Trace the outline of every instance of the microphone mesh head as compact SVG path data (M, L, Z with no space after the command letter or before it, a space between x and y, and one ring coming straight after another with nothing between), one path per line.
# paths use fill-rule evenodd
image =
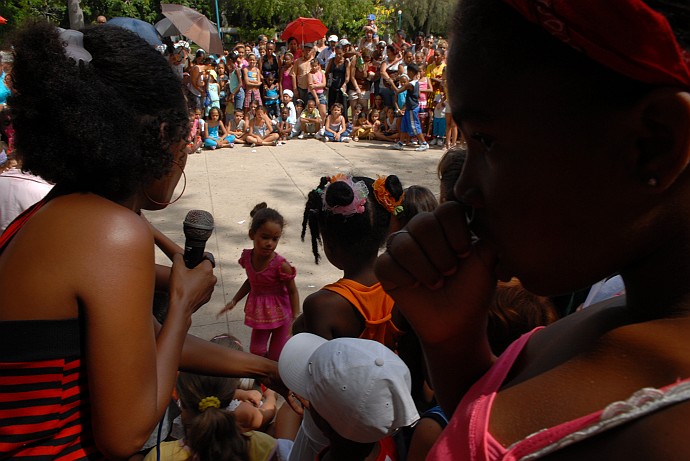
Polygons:
M213 216L209 212L202 210L190 210L186 216L183 225L185 237L200 240L208 240L210 237L214 228L214 221Z

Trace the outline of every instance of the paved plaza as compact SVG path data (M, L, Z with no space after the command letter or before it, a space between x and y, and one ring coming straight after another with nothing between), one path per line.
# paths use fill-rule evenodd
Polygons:
M219 318L215 316L233 296L246 278L246 274L237 262L243 249L253 247L248 237L249 213L256 204L263 201L283 214L286 224L277 251L297 268L296 282L301 300L324 285L340 278L342 273L324 258L316 266L311 250L308 231L304 243L300 239L302 217L308 192L318 185L320 177L341 172L372 177L391 174L398 174L404 187L415 184L426 186L438 195L437 163L444 151L436 146L425 152L415 152L411 147L404 151L390 150L388 144L375 142L323 143L314 139L292 140L283 146L251 148L243 145L191 155L186 166L187 185L183 197L165 210L144 213L150 221L182 247L184 243L182 223L189 209L208 210L215 218L215 231L207 243L206 249L214 254L216 261L215 273L218 281L211 301L194 314L191 334L207 339L222 333L235 334L248 349L250 329L243 324L244 300L232 311ZM157 262L164 264L168 263L164 255L158 251ZM181 180L175 195L182 187Z

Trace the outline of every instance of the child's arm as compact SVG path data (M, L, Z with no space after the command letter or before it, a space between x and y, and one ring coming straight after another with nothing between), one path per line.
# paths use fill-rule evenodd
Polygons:
M344 118L341 114L340 119L340 124L341 128L340 129L336 134L338 137L343 133L346 131L347 125L345 121L345 116Z
M239 301L241 301L251 290L251 286L247 278L244 283L230 301L226 305L217 315L218 318L223 314L233 309Z
M324 122L325 131L332 133L334 135L338 134L337 133L331 129L329 121L333 118L332 117L330 114L326 119L325 124Z
M290 300L291 307L292 311L292 316L293 320L297 318L300 313L300 309L299 294L295 282L293 278L286 282L287 288ZM294 269L286 260L281 267L281 272L288 274L296 274Z
M246 402L241 403L234 412L235 419L243 432L254 430L260 430L265 428L273 419L276 413L276 397L274 391L267 389L264 395L265 399L262 406L258 407Z
M407 84L401 86L395 90L396 94L396 95L408 90L414 90L414 88L412 84L408 82ZM396 104L397 106L397 101Z
M234 399L242 401L248 402L257 407L261 404L262 396L261 392L257 390L246 390L237 388L234 393Z
M209 123L207 122L208 123L204 123L204 139L207 139L209 136L208 131L208 127Z
M228 132L223 122L224 121L219 120L219 129L220 139L224 139L228 136Z

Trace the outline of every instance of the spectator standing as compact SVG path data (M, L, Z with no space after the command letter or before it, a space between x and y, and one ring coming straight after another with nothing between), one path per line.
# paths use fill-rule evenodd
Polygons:
M310 92L309 87L308 76L311 70L311 62L314 57L313 43L308 42L303 45L303 52L295 61L292 68L292 74L295 78L296 87L298 99L305 101L307 101L309 92Z
M328 105L329 110L336 101L346 107L347 107L346 97L347 85L350 80L350 71L351 67L349 62L345 58L343 50L340 45L336 45L335 50L335 56L330 60L326 69L326 77L328 92ZM343 115L347 117L346 110Z
M316 59L318 59L322 67L326 70L329 60L334 57L335 53L335 48L338 43L338 37L335 35L330 35L327 42L328 46L324 49L318 53Z

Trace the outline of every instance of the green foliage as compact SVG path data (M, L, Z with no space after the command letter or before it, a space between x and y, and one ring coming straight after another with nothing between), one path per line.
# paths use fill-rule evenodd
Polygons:
M220 14L224 19L221 26L238 26L241 40L254 40L262 33L270 37L280 33L288 23L300 16L319 18L329 29L327 33L358 40L363 34L362 29L366 22L366 14L376 14L380 37L392 35L398 26L397 9L403 10L403 28L409 32L410 36L420 30L429 33L446 35L448 18L452 16L455 0L399 0L393 3L382 0L219 0ZM0 39L29 18L44 18L64 27L68 27L67 0L0 0L0 15L8 19L8 24L0 27ZM108 18L120 16L135 17L154 24L163 17L160 11L160 0L81 0L85 24L93 23L98 15L104 15ZM201 12L215 22L215 0L162 0L188 6Z

